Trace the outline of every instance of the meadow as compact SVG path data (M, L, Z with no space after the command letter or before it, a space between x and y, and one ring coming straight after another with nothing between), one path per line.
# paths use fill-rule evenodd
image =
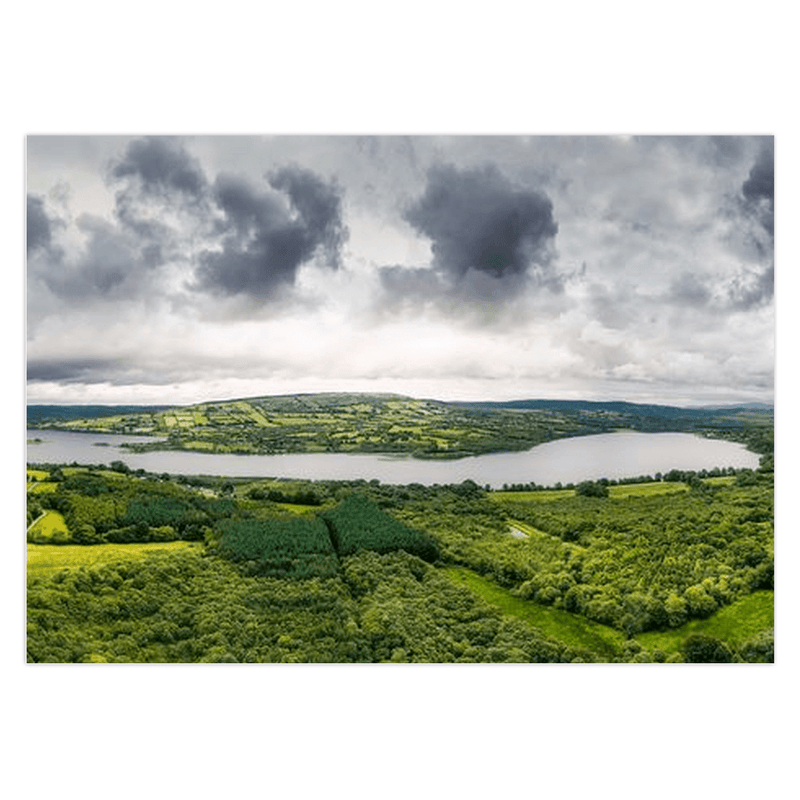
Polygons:
M129 560L147 558L155 554L166 553L179 553L200 548L197 543L177 542L143 544L67 545L54 546L43 544L27 543L27 574L29 579L34 578L50 577L64 570L72 571L95 568Z

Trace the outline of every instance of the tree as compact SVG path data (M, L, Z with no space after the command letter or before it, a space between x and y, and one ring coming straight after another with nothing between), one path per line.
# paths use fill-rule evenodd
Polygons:
M674 592L671 592L665 601L664 606L668 620L669 627L680 627L686 620L686 602Z
M592 497L599 497L606 498L609 494L607 485L599 482L589 481L585 481L578 484L576 488L576 493L581 496Z
M732 652L723 642L713 637L703 634L692 634L684 641L681 651L686 661L692 663L729 663L732 659Z

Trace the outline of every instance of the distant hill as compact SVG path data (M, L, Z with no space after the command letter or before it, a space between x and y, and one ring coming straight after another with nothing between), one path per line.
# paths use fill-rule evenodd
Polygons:
M716 417L722 412L734 414L757 411L773 413L773 406L759 403L750 403L738 405L686 407L634 403L623 401L607 401L540 400L531 399L527 400L485 402L462 402L449 404L464 408L500 410L520 410L570 412L607 413L639 417L649 417L665 419L678 419Z
M690 431L740 441L759 453L771 452L773 413L771 407L684 408L650 404L565 400L522 400L499 402L445 402L390 394L318 393L259 397L207 402L186 406L28 406L28 426L33 427L123 435L152 435L160 441L128 443L136 451L171 449L204 452L255 454L333 452L405 454L423 458L455 458L492 452L524 450L547 441L572 436L611 432L622 429L645 432Z
M51 422L62 422L79 419L108 417L129 414L161 412L172 407L167 405L150 406L140 405L118 405L114 406L104 405L27 405L27 425L36 428L39 424Z

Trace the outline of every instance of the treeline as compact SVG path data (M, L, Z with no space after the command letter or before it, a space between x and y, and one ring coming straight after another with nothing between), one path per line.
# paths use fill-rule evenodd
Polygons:
M503 484L502 490L508 492L527 492L561 490L576 490L581 486L596 485L606 487L622 485L664 482L683 482L693 485L710 478L737 476L741 475L752 476L756 471L746 468L726 467L716 467L711 469L691 470L682 470L674 469L664 473L658 472L653 475L642 475L617 479L609 478L600 478L594 481L586 481L578 483L570 482L565 483L557 482L551 485L539 484L535 482ZM773 462L768 458L762 457L758 473L773 472ZM486 490L492 491L487 485Z

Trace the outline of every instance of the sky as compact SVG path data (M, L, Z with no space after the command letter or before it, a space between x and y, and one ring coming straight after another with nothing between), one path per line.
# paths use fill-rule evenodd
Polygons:
M774 139L770 136L432 136L317 135L153 136L29 135L26 140L27 402L34 403L182 404L239 397L326 391L388 392L446 400L553 398L652 402L683 405L774 401Z

